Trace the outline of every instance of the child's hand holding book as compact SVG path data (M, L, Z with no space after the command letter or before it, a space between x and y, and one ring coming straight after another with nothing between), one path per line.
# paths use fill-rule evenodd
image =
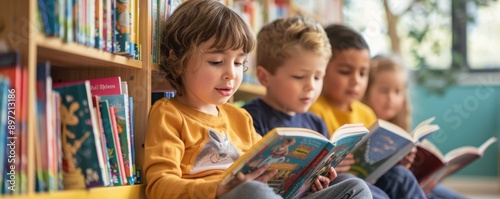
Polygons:
M355 162L354 158L352 154L348 154L335 168L335 170L339 173L344 173L348 172L351 168L351 167Z
M337 177L337 173L335 169L332 167L330 167L328 172L327 175L323 176L318 176L316 180L315 178L313 185L312 183L310 191L312 193L319 191L328 187L331 181L332 181Z

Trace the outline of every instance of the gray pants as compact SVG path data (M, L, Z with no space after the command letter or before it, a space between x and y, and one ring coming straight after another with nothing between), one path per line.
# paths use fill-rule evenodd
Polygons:
M302 198L307 199L361 199L372 198L371 192L367 186L362 180L358 179L348 179L322 190L308 195ZM242 199L281 199L282 197L274 192L267 184L256 181L250 181L236 187L232 190L220 198L223 199L231 199L235 198Z

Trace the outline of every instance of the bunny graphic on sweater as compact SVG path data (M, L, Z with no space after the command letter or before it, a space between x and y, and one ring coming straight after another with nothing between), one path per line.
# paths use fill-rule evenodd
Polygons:
M218 133L212 129L208 129L208 140L205 144L202 149L199 153L196 158L193 166L191 169L191 173L196 173L207 170L218 169L225 169L229 167L240 155L238 151L229 140L225 132Z

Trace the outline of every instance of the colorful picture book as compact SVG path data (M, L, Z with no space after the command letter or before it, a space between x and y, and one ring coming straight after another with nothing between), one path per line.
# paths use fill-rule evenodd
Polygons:
M61 125L62 130L61 134L63 158L63 181L65 189L79 189L107 185L109 183L105 177L105 172L104 160L102 151L99 131L94 118L96 114L93 109L89 81L85 81L82 83L78 83L55 87L53 88L61 94Z
M483 156L486 150L497 141L497 137L491 137L480 146L479 147L465 146L454 149L450 151L444 156L437 147L429 141L425 140L417 147L417 152L415 160L410 169L414 174L424 191L429 192L435 187L435 185L448 176L452 175Z
M126 180L122 155L122 151L119 138L119 134L117 129L115 116L113 107L110 107L107 100L101 100L99 103L102 120L103 125L103 129L106 140L106 146L109 158L109 162L111 171L111 181L113 185L126 185L125 178Z
M133 170L132 151L133 150L130 137L131 130L130 125L129 98L127 94L122 94L120 95L108 95L100 96L100 100L107 100L110 106L114 108L116 119L117 129L119 137L120 145L121 145L124 169L127 179L126 180L127 184L130 185L134 184L134 177L135 171Z
M311 184L318 175L327 175L330 167L335 167L355 146L368 131L362 124L351 124L343 126L336 131L330 140L326 138L322 135L312 130L300 128L277 128L272 130L264 136L262 140L255 145L247 152L237 159L224 173L223 184L228 183L234 178L234 175L240 172L246 174L267 164L270 165L269 169L275 169L279 171L273 178L268 181L269 186L277 193L286 198L290 198L302 195L307 194Z
M422 122L410 133L392 123L379 119L369 128L370 132L360 142L360 143L353 151L355 162L352 166L349 172L369 182L374 182L410 152L412 148L416 146L424 139L432 133L439 130L439 125L431 124L434 119L433 117Z

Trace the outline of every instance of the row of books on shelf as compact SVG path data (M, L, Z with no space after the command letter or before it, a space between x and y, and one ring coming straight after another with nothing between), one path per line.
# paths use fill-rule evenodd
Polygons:
M436 183L457 172L484 155L485 151L496 141L495 137L490 138L479 147L464 146L453 150L443 157L436 147L429 147L429 142L425 139L440 128L437 124L431 124L434 118L430 118L417 126L412 132L408 132L391 123L379 119L368 129L362 124L348 124L344 125L334 132L333 136L329 139L312 130L299 128L276 128L267 133L259 143L238 159L224 173L223 183L229 183L238 172L247 173L266 164L270 165L269 169L275 169L279 172L268 181L269 186L277 193L286 198L297 198L307 193L311 184L318 175L327 175L329 166L334 167L350 153L354 155L355 162L349 172L369 182L374 182L406 156L413 147L417 147L416 159L412 165L407 165L415 175L424 190L432 190Z
M27 179L27 162L28 156L26 123L27 119L27 75L25 68L20 66L18 52L0 54L0 119L0 167L2 171L0 175L0 180L1 193L5 195L21 194L26 193L28 180L34 180L37 192L53 191L67 189L82 189L101 186L111 186L130 185L140 182L136 175L134 141L134 127L133 123L134 111L133 98L128 95L127 83L118 76L74 81L53 83L50 74L50 62L37 63L36 82L36 110L29 110L31 114L36 114L35 135L34 155L35 159L35 179Z
M139 22L140 0L134 0L126 1L120 0L38 0L38 28L48 36L53 36L61 39L66 42L75 42L101 50L133 58L137 60L141 60L140 51Z
M159 63L160 61L159 56L160 58L160 45L161 37L163 29L163 26L162 26L167 19L173 12L182 2L182 0L152 0L151 3L152 9L151 7L152 26L151 37L152 41L151 42L152 46L151 53L151 61L154 63Z

